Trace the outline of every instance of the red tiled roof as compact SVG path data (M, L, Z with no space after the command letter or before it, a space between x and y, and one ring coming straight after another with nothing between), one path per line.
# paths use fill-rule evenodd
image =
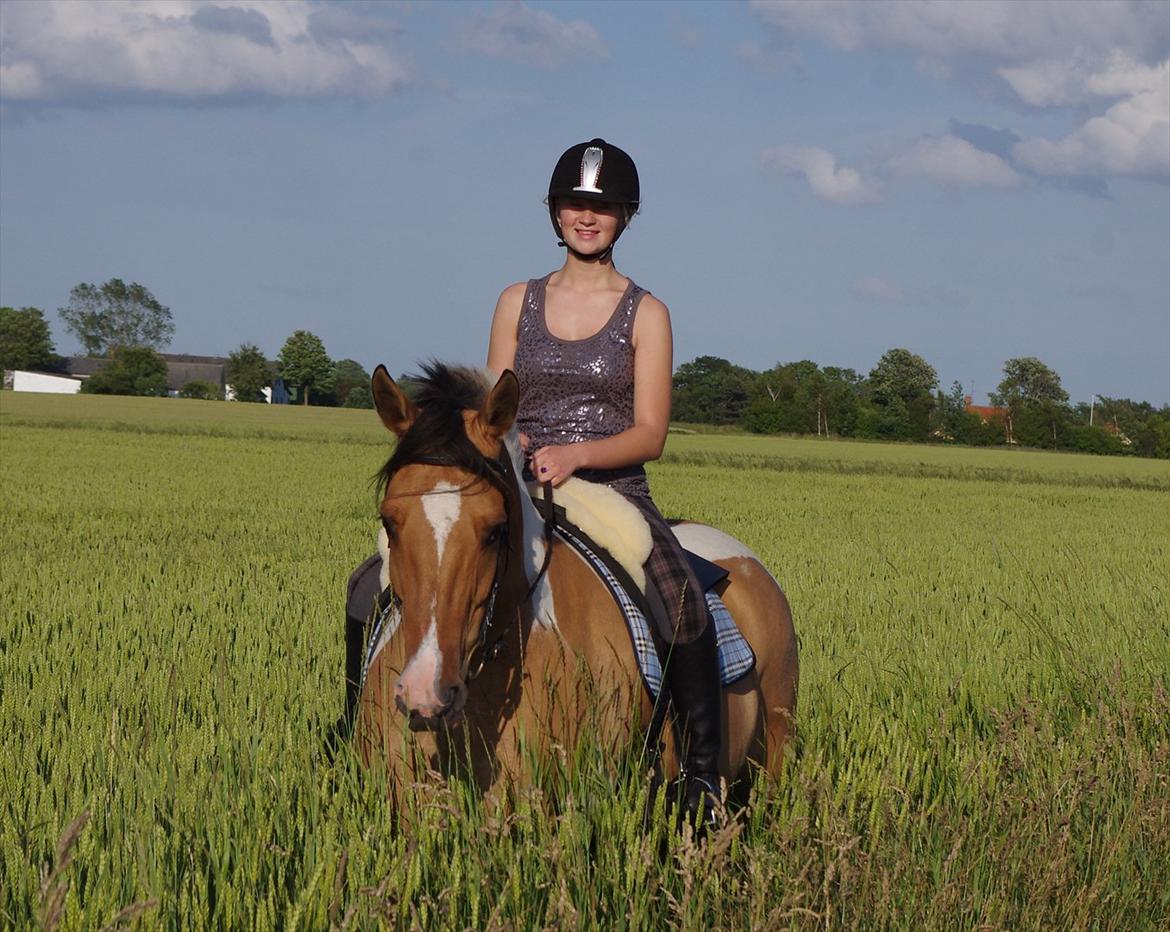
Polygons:
M964 409L969 412L974 413L986 422L995 419L1004 419L1008 414L1008 409L1003 407L993 406L979 406L967 404Z

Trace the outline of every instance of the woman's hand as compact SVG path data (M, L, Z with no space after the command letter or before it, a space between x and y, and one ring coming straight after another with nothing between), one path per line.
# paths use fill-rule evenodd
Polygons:
M560 485L584 464L582 447L583 443L558 446L548 446L542 447L533 453L530 460L530 469L535 478L541 482L550 481L556 487Z

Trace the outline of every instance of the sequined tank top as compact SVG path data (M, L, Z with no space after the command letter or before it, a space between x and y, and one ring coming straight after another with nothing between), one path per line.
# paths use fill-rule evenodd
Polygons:
M545 316L546 288L549 276L528 281L518 326L518 338L514 366L521 387L517 425L530 439L530 449L599 439L615 435L634 425L634 353L632 335L637 308L646 292L631 280L608 321L593 335L580 340L563 340L549 333ZM641 464L617 469L578 470L577 477L605 484L626 495L650 496L644 468Z

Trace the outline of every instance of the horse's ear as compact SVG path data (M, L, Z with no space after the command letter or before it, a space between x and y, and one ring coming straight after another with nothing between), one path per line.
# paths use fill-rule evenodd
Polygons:
M511 427L515 419L519 402L519 382L513 371L507 368L501 375L485 400L477 418L486 435L494 441L502 437Z
M415 405L410 401L391 377L383 364L379 364L374 371L371 382L371 388L376 409L384 425L393 433L400 438L407 432L416 419L418 411Z

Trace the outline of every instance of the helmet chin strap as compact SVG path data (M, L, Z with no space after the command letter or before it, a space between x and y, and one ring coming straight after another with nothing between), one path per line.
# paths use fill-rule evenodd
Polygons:
M592 254L583 253L570 246L563 240L559 240L557 245L565 248L578 259L584 262L601 262L611 255L613 250L613 243L600 253Z

